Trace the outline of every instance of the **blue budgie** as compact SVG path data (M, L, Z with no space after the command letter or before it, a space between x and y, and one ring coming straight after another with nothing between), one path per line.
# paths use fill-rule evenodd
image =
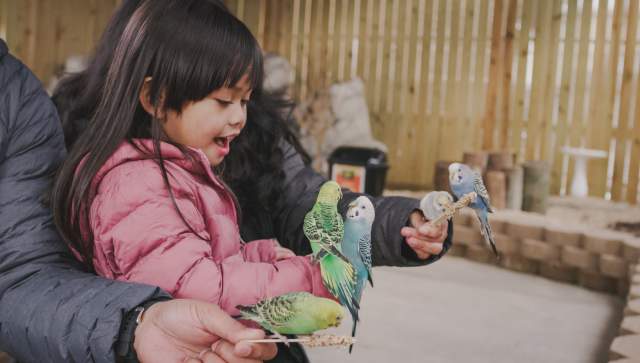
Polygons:
M366 196L360 196L349 204L344 225L344 235L342 243L342 250L344 255L350 260L356 271L356 282L354 294L356 300L359 305L367 279L373 287L371 270L372 266L371 249L371 231L373 222L375 218L375 210L371 201ZM352 336L355 336L356 328L358 320L354 317L352 332Z
M485 240L491 247L496 257L500 257L495 246L493 234L488 219L488 214L493 212L490 202L490 198L480 175L475 172L467 165L459 163L452 163L449 167L449 179L452 192L458 199L469 193L474 192L477 194L476 200L469 205L475 212L481 224L481 232Z

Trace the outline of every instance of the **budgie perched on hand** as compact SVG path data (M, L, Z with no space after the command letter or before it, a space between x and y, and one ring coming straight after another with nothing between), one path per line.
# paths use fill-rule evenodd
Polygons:
M344 233L344 222L337 209L338 201L343 197L340 187L335 181L327 181L322 185L315 204L305 217L303 229L305 235L310 241L314 261L319 262L324 285L350 312L354 320L358 320L358 312L359 306L354 295L356 283L356 273L350 261L342 253L341 244Z
M343 308L336 302L332 300L315 296L306 292L295 292L263 300L253 306L236 306L241 313L241 318L254 321L283 339L286 343L286 339L280 334L307 335L331 327L338 327L343 319Z
M373 222L375 218L375 210L371 201L366 196L360 196L349 204L344 225L345 232L342 242L342 250L345 256L350 260L356 271L356 283L354 296L359 305L367 279L373 287L371 270L372 266L371 249L371 231ZM357 320L353 320L352 336L355 336Z
M453 202L453 198L448 192L444 191L433 191L428 193L421 199L420 204L420 208L424 215L427 220L434 220L446 211L448 206L450 206Z
M458 199L471 192L475 192L477 195L476 200L469 205L475 212L481 224L481 233L487 243L489 243L496 257L500 257L495 246L493 234L488 219L488 214L493 212L490 202L490 198L480 175L475 172L467 165L459 163L453 163L449 165L449 178L451 189Z

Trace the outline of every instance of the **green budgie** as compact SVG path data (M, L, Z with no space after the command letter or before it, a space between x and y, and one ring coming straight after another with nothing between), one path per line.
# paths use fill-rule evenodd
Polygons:
M332 300L315 296L307 292L294 292L263 300L253 306L237 306L243 319L255 321L264 328L272 332L286 342L286 338L282 337L282 334L303 335L308 335L320 330L339 326L343 318L343 309L338 303Z
M342 250L345 256L349 258L356 271L357 276L354 296L359 305L367 280L373 285L371 270L372 266L371 249L371 233L372 227L375 217L375 209L371 201L365 196L360 196L349 204L344 225L345 231L342 243ZM352 336L355 336L356 331L357 321L353 320ZM352 346L349 351L351 352Z
M310 243L313 254L313 259L320 264L323 282L326 288L339 300L341 304L347 307L355 321L357 321L359 305L355 297L356 273L350 261L342 254L341 243L344 233L344 222L337 209L338 201L343 197L340 187L335 181L327 181L322 185L315 204L305 217L303 230Z

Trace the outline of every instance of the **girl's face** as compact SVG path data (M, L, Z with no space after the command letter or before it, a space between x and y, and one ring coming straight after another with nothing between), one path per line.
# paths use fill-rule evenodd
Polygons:
M246 123L246 105L252 92L248 82L248 77L246 74L237 84L231 87L224 87L216 90L202 100L185 104L180 114L168 109L163 125L164 131L171 141L201 150L206 156L213 167L219 165L230 150L230 144L233 139L238 136Z

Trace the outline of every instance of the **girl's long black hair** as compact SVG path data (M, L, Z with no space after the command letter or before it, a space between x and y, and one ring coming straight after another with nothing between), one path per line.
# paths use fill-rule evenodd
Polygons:
M166 186L171 191L159 149L162 132L159 121L147 115L138 103L138 93L146 77L151 77L150 100L158 110L169 109L179 112L186 102L200 100L223 85L233 85L248 72L253 92L247 108L247 123L242 133L233 142L232 151L218 168L223 179L236 193L245 220L249 221L273 210L282 191L284 175L281 142L293 144L306 162L310 161L283 118L291 104L262 92L262 54L257 42L245 25L233 16L220 0L124 0L110 21L85 71L63 79L53 94L63 126L69 156L59 171L51 195L54 219L63 236L81 255L89 267L92 262L92 236L88 234L88 208L92 202L91 181L101 166L123 141L135 138L150 138L154 140L154 154L161 167Z

